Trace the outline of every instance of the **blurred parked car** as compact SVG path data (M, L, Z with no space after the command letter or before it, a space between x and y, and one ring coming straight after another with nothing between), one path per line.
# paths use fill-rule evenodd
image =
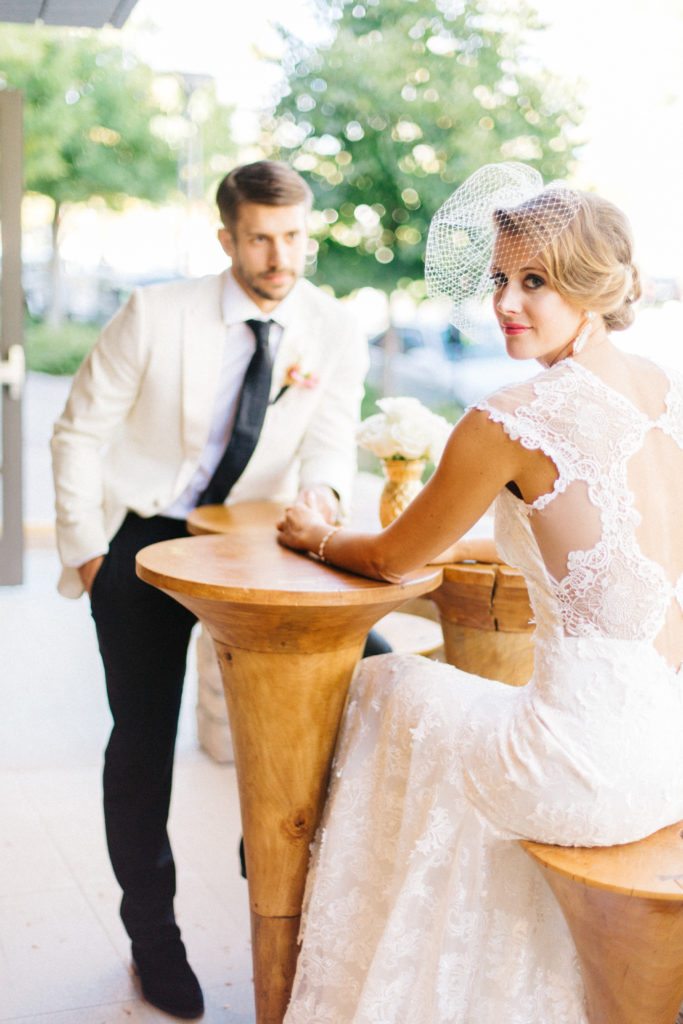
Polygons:
M74 268L67 265L64 269L62 280L62 303L64 316L69 320L102 324L109 320L127 298L135 287L177 279L178 275L164 269L144 275L123 275L108 269L97 271ZM33 318L42 319L47 315L50 301L51 282L49 265L45 263L23 263L22 280L27 311Z
M414 324L394 326L370 339L370 371L367 380L372 386L387 393L412 395L431 407L453 403L466 407L506 384L527 379L540 370L534 361L516 362L507 356L504 341L497 324L493 321L479 328L476 342L466 338L452 325L432 325Z
M508 356L504 339L497 322L492 320L478 326L476 342L464 339L458 350L457 356L455 388L458 400L463 407L473 404L502 387L525 380L541 372L541 368L535 360L514 360Z
M642 282L643 299L645 304L660 304L672 301L680 301L682 297L680 283L678 279L674 277L665 277L659 276L649 277L645 276Z

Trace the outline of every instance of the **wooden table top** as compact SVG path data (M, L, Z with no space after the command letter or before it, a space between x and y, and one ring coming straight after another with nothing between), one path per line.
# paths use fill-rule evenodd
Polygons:
M229 533L234 530L267 533L269 530L274 537L276 524L281 517L285 508L284 504L262 500L226 505L211 505L199 506L190 512L187 521L188 531L194 535L213 535Z
M197 507L190 512L187 521L189 532L195 535L224 533L234 529L257 531L262 530L271 530L274 534L276 524L283 514L286 504L262 500L222 505L209 505ZM378 532L381 528L378 511L379 499L378 493L379 477L369 480L364 480L352 508L347 525L352 529L368 532Z
M264 605L331 606L382 603L390 596L400 595L404 601L440 585L443 571L438 567L430 567L411 573L403 583L395 584L368 579L321 563L312 557L289 550L278 544L274 532L264 531L263 524L244 527L242 516L250 517L248 510L243 505L230 532L165 541L145 548L137 555L138 575L145 581L162 589L221 601Z
M500 629L504 631L533 631L530 621L532 616L525 581L520 571L504 564L467 562L440 565L443 585L438 595L432 595L447 608L449 616L462 624L482 629ZM195 535L224 535L234 533L259 535L267 539L275 535L275 527L285 508L283 504L265 501L253 501L226 505L210 505L193 509L188 518L188 530ZM365 485L364 492L352 511L349 524L350 528L372 531L380 529L376 496L371 486Z

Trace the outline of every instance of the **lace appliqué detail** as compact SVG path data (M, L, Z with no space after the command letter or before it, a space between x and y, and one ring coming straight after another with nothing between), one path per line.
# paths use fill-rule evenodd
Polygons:
M515 562L526 574L533 600L535 589L546 594L549 615L559 615L566 636L606 637L653 641L663 626L669 604L681 591L672 587L662 566L646 557L637 545L636 530L641 520L628 479L628 465L651 429L661 428L683 448L683 382L674 378L666 396L666 410L657 421L652 421L620 394L579 363L567 360L528 383L533 393L531 399L515 405L519 385L505 389L475 407L503 426L509 437L531 450L540 450L552 460L558 473L553 489L529 504L512 499L530 521L537 512L553 516L552 503L574 483L584 483L589 504L600 513L600 535L593 548L568 552L566 575L560 580L553 579L532 552L535 542L532 530L521 530L518 516L511 514L509 496L499 499L497 511L504 523L500 531L506 556L511 547L517 556Z

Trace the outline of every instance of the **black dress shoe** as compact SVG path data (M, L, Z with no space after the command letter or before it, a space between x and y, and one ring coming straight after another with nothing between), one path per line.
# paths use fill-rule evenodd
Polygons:
M180 938L156 944L142 945L133 942L132 949L133 965L139 977L143 996L150 1004L167 1013L182 1019L195 1019L201 1017L204 1011L204 1003L202 991L197 978L187 960L185 948Z

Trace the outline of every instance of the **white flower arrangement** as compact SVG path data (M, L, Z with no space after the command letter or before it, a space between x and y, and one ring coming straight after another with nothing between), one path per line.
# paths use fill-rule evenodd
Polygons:
M382 459L424 459L435 463L439 461L452 427L446 419L430 411L417 399L410 397L394 397L380 399L377 404L382 411L365 419L357 431L357 443Z

